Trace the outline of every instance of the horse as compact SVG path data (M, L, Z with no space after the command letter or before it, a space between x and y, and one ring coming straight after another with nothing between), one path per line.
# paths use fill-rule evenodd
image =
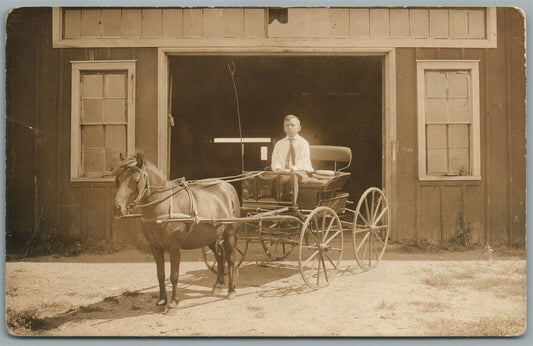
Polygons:
M115 197L113 215L118 218L127 214L135 207L141 209L143 234L148 242L157 267L157 277L159 284L159 299L155 305L167 308L177 307L178 302L177 293L181 249L194 249L208 246L213 251L218 265L217 278L213 288L213 293L221 292L224 282L224 258L227 262L229 278L227 295L230 300L236 296L235 286L238 270L235 261L237 224L217 224L216 218L228 218L239 217L240 209L238 194L232 185L220 179L207 179L195 182L188 182L183 178L169 182L160 171L150 162L144 159L142 154L137 154L126 159L121 155L121 161L113 171L117 192ZM172 284L172 298L168 303L165 281L164 254L165 250L169 253L171 266L170 280ZM158 220L177 216L190 216L189 222L175 222L157 223ZM199 218L210 218L212 222L199 222Z

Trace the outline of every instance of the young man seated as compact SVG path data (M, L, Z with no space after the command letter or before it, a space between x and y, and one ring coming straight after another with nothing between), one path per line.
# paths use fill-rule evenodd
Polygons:
M306 177L308 173L312 173L314 170L310 158L309 142L298 134L301 129L301 127L299 118L294 115L287 115L284 119L284 132L288 135L284 138L276 142L273 150L271 167L273 171L286 172L298 172L302 178Z

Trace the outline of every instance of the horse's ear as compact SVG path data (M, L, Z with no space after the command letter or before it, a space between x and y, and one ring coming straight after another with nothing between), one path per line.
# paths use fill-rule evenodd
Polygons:
M122 152L119 154L120 160L120 161L124 161L125 159L125 158Z
M143 154L139 153L136 155L137 163L137 167L142 168L144 165L144 158Z

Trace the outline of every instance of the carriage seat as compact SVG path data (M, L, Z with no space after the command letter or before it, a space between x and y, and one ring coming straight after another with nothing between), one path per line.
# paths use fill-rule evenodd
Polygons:
M306 209L311 209L321 205L327 205L331 207L332 203L343 205L349 194L337 192L342 188L349 178L351 173L342 171L350 166L352 158L352 153L350 147L319 145L310 145L310 151L311 160L316 171L309 176L300 180L298 184L298 194L297 203L299 207Z

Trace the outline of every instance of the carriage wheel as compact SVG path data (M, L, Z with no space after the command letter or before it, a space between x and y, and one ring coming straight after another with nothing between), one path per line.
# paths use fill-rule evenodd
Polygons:
M383 192L377 188L373 187L366 190L361 197L359 201L354 215L353 230L352 234L355 257L357 262L362 269L367 270L376 267L382 258L387 245L390 231L389 225L390 213L387 200Z
M298 231L301 229L302 222L298 220L300 222L292 221L276 221L267 226L263 225L260 230L261 234L261 244L264 251L268 257L274 261L281 260L285 258L291 253L298 243L299 235Z
M248 249L249 239L239 239L240 231L237 233L236 250L236 256L237 254L235 261L238 268L241 265L244 259ZM209 270L216 274L217 272L217 262L213 252L209 247L206 246L201 249L202 257L205 263ZM224 273L228 275L228 268L224 263ZM245 227L243 227L243 235L247 235L247 231Z
M343 249L343 230L340 220L335 211L328 207L323 206L317 208L310 213L306 219L301 231L300 238L299 257L298 262L301 275L306 284L313 289L317 289L328 285L337 272L341 261Z

